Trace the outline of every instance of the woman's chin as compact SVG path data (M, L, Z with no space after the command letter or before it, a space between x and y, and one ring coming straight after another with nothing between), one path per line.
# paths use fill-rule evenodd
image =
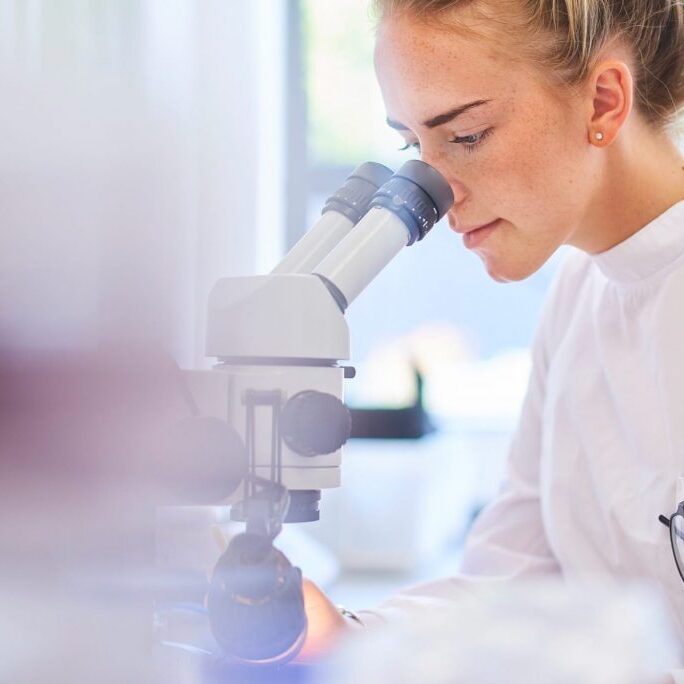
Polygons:
M492 279L500 283L517 282L525 279L533 274L543 265L524 261L516 262L512 260L497 259L490 255L484 254L480 254L487 272Z

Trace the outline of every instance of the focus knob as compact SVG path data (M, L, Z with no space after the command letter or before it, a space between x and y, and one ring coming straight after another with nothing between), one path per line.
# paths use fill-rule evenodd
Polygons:
M351 433L351 416L349 410L336 396L312 390L306 390L292 396L283 407L280 419L280 429L282 438L291 450L303 456L313 456L331 453L340 448L347 440Z

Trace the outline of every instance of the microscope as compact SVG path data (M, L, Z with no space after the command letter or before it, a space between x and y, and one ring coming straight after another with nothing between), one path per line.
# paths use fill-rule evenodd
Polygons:
M452 205L454 196L447 182L434 168L418 160L410 160L396 172L372 161L360 165L326 202L319 220L268 275L223 278L216 283L209 296L206 341L206 355L217 360L211 370L184 372L184 384L194 415L178 434L177 447L202 450L202 461L217 464L204 503L231 505L231 519L245 522L245 532L235 536L215 566L206 601L211 631L226 657L239 664L283 663L296 656L306 637L306 617L303 603L301 574L272 543L286 522L317 521L322 490L340 486L341 449L351 434L351 417L343 401L345 379L354 378L355 368L344 364L350 357L350 337L344 311L403 247L421 241Z

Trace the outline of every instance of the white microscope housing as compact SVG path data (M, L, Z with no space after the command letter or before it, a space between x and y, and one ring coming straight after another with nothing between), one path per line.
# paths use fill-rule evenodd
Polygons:
M344 404L344 379L354 377L354 369L341 363L350 358L350 334L344 314L347 307L401 249L423 238L454 202L451 190L437 170L415 159L404 164L395 175L385 167L370 162L359 167L327 202L321 218L269 275L220 279L209 296L206 353L217 360L212 371L192 371L185 376L200 413L226 420L239 434L247 449L250 474L281 483L291 494L286 521L317 520L320 491L340 485L341 448L351 433L350 415ZM247 488L239 487L226 503L237 503L246 497Z

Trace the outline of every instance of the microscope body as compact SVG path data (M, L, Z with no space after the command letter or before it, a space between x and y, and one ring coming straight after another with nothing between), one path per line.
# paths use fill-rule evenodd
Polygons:
M344 379L353 371L338 364L350 356L349 330L343 313L322 280L314 274L286 274L225 278L216 283L209 297L206 349L207 355L217 360L212 370L186 371L186 380L201 413L225 420L236 430L245 444L251 447L253 460L250 465L257 476L271 479L273 472L274 440L281 439L282 421L278 419L287 406L286 417L298 408L287 405L289 400L303 393L316 393L336 398L342 408ZM285 436L280 447L280 482L290 491L315 491L340 486L341 444L335 444L341 427L331 423L344 421L344 411L318 410L317 417L328 418L331 424L319 426L329 437L326 444L309 447L296 438ZM272 393L271 400L278 405L261 403L253 408L253 424L249 425L250 397L256 393ZM238 488L226 503L234 503L242 497L243 490ZM293 416L295 421L306 420L306 416ZM307 411L303 402L299 402L299 411ZM315 395L309 394L309 404Z
M199 412L225 421L239 435L245 447L248 465L245 487L236 489L223 504L250 499L248 479L268 480L292 493L287 521L303 521L319 519L312 502L322 489L340 486L340 449L351 434L351 417L343 402L343 379L354 376L354 370L339 364L350 357L350 336L344 313L351 303L404 247L422 240L453 203L453 193L444 178L428 164L412 159L395 172L371 161L358 167L326 202L319 220L268 275L219 279L210 294L207 319L206 354L218 361L211 372L190 372L186 378Z
M370 162L359 167L325 205L321 218L269 275L219 279L209 296L205 353L216 360L213 370L185 372L184 383L197 418L189 422L189 448L181 449L185 461L202 470L198 452L212 452L217 475L208 474L204 484L227 481L220 499L206 502L231 505L231 519L246 522L245 533L235 536L215 567L206 602L212 632L224 654L244 663L262 664L286 661L295 655L306 638L306 621L300 572L272 545L284 522L302 522L318 520L321 490L340 486L341 448L351 434L351 416L344 404L344 379L353 377L354 369L339 364L350 358L350 337L344 311L401 249L422 239L454 202L451 188L438 172L420 161L409 161L395 174L385 167ZM237 465L221 476L220 466L232 460Z

